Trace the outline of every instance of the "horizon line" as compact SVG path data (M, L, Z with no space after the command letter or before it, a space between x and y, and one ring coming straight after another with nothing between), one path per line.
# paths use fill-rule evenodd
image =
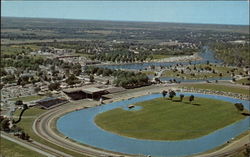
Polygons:
M230 24L214 23L196 23L180 22L176 22L160 21L143 21L127 20L114 20L102 19L104 20L98 19L86 19L72 18L68 18L52 17L29 17L13 16L1 16L1 20L3 18L19 18L36 19L50 19L65 20L69 20L86 21L94 21L99 22L103 21L103 22L107 21L112 22L125 22L142 23L161 23L178 24L189 24L206 25L219 25L236 26L250 26L250 24Z

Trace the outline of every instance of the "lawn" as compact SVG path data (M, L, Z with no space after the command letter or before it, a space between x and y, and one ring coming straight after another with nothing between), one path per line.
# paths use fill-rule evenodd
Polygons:
M1 149L0 156L7 157L29 157L27 156L34 157L43 157L45 156L32 150L26 148L22 146L10 141L3 138L0 138L0 147Z
M239 120L245 118L236 109L232 103L212 99L202 98L196 98L192 105L189 103L188 98L184 98L183 102L178 102L179 98L175 97L174 101L168 100L168 98L159 98L147 101L141 102L134 104L137 106L142 106L143 108L138 111L127 111L120 108L114 109L100 114L96 116L95 121L97 125L106 130L125 136L141 139L164 140L176 140L191 139L200 137L208 134L218 129L222 128Z
M226 92L237 93L247 95L249 95L249 89L245 88L236 87L223 85L213 84L189 84L187 85L181 85L181 87L186 87L198 89L207 89L215 91L221 91Z
M171 57L171 55L158 54L154 54L152 55L153 59L162 59Z
M1 46L1 53L4 54L20 54L24 52L36 51L40 49L40 46L34 45L15 45L9 46L3 45L5 46Z
M21 100L25 102L32 101L44 98L43 96L35 95L31 96L29 96L16 98L10 99L10 101L14 101Z
M143 73L147 75L154 75L156 73L152 71L140 71Z

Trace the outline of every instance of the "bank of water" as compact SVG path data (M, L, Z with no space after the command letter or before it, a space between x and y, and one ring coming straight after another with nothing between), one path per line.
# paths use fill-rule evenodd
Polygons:
M95 107L72 112L65 115L59 118L56 124L58 131L72 139L81 143L106 150L123 153L129 154L161 156L183 156L195 154L207 151L223 144L242 133L249 129L249 122L250 118L248 117L235 123L218 130L207 135L202 137L190 140L170 141L142 140L118 135L107 131L102 129L95 124L94 119L100 113L120 107L124 108L128 105L157 98L163 96L160 94L152 94L131 99ZM202 97L221 100L226 101L233 103L240 102L249 110L249 101L237 99L229 97L213 95L209 95L194 93L183 93L187 96L192 94L196 97Z

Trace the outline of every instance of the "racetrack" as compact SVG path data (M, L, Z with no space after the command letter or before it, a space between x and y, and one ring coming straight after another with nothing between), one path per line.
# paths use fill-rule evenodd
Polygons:
M82 144L79 144L68 139L67 139L58 133L53 129L51 128L55 127L53 122L59 117L66 113L82 108L87 107L92 107L98 105L98 102L87 100L83 101L85 102L81 102L81 104L76 104L79 102L74 102L75 104L74 105L70 104L66 104L56 108L52 109L38 117L35 121L33 125L33 128L36 134L48 141L54 144L70 150L75 152L89 156L132 156L130 155L125 155L121 154L93 148ZM198 156L203 157L216 157L225 156L226 154L230 154L234 153L238 150L243 148L246 143L247 145L250 141L249 139L249 135L240 139L229 144L223 148L214 152L200 155L195 155L198 157ZM129 94L133 95L132 93Z
M77 109L89 106L90 102L92 105L96 105L96 102L90 101L86 104L81 105L68 105L67 107L67 104L51 110L39 116L35 121L33 125L33 129L35 133L44 139L54 144L78 153L88 156L94 156L92 157L101 156L121 156L117 153L115 153L99 150L79 144L76 143L66 139L54 131L51 126L52 126L53 121L55 120L62 115L70 111L73 111Z

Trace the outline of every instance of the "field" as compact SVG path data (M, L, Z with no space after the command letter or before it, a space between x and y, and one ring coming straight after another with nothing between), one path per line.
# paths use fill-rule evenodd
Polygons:
M16 98L10 99L10 101L14 101L21 100L25 102L32 101L40 99L44 98L42 97L44 96L34 95L33 96L29 96Z
M202 98L195 98L195 100L192 104L188 102L188 98L184 98L183 102L179 102L179 98L175 98L174 101L168 100L168 98L159 98L147 101L134 104L137 106L142 106L143 109L136 111L127 111L120 108L105 112L96 116L95 122L102 128L120 135L132 137L140 139L167 140L176 140L191 139L203 136L208 134L218 129L222 128L245 117L239 113L236 109L232 103L217 100Z
M44 157L44 156L38 153L24 147L15 143L10 141L3 138L1 138L0 141L1 141L0 145L1 151L0 155L4 157L28 157L26 156L35 157Z
M223 85L213 84L189 84L187 85L181 85L181 87L186 87L198 89L206 89L216 91L221 91L226 92L237 93L247 95L249 95L249 88L242 88L230 86Z

